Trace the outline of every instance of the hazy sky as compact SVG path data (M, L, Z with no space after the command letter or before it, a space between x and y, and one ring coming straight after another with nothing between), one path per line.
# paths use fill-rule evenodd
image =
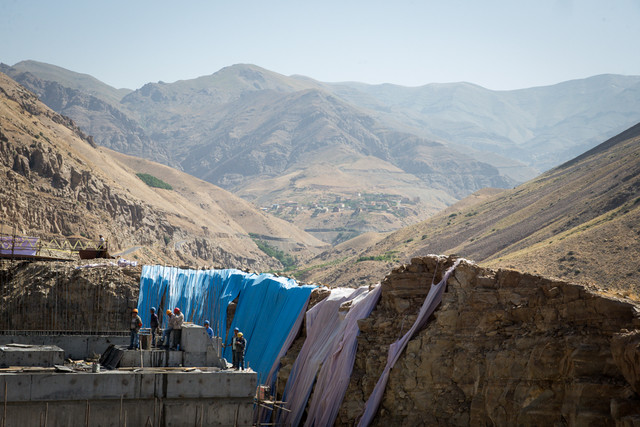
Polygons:
M22 60L33 59L91 75L112 86L136 89L148 82L183 80L211 74L226 66L238 63L251 63L285 75L300 74L325 82L352 81L417 86L430 83L468 81L495 90L532 87L605 73L640 75L640 0L392 0L324 1L262 0L147 1L143 0L0 0L0 62L12 65Z

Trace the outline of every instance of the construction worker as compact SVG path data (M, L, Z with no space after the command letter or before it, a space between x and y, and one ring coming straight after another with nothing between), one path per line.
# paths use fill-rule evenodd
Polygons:
M157 313L156 315L156 311L155 307L151 307L150 312L150 317L151 341L151 347L156 347L156 334L157 330L159 327L159 321Z
M210 324L208 320L206 320L204 321L204 325L207 335L210 337L208 338L213 338L213 330L210 326Z
M244 355L247 343L244 337L242 332L238 332L234 347L235 349L237 360L237 365L236 369L244 370Z
M172 327L171 333L172 339L172 345L171 350L179 350L180 346L181 338L181 333L182 325L184 321L184 316L178 307L174 308L174 314L172 318L171 317Z
M231 347L232 351L232 368L237 370L238 366L238 357L236 351L236 344L235 346L238 336L239 332L239 328L235 327L234 329L234 333L232 339Z
M134 308L131 313L130 332L130 344L128 349L139 349L139 331L142 326L142 322L138 312L137 308Z
M167 327L164 329L163 334L161 340L161 346L166 349L170 349L170 343L172 324L171 319L173 315L173 314L170 309L166 309L167 321Z

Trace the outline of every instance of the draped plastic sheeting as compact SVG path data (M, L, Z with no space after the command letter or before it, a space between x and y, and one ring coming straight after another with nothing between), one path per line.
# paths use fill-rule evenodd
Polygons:
M238 297L238 303L230 330L237 326L242 332L247 340L245 363L258 373L258 383L268 373L285 341L300 314L306 307L310 293L315 286L309 285L299 286L295 280L266 274L255 275L232 269L222 270L191 270L160 266L144 266L142 271L138 304L139 313L145 325L149 325L151 307L156 307L166 326L168 321L164 313L166 309L180 308L187 321L202 325L205 320L210 320L211 326L217 336L225 337L227 344L230 344L232 334L226 330L227 318L226 314L229 303ZM231 348L226 346L224 356L227 360L231 360Z
M284 425L299 425L312 390L314 394L307 420L307 425L332 425L335 419L348 385L357 348L358 320L368 316L378 300L380 293L379 284L372 292L366 287L355 289L336 288L332 290L330 296L320 302L306 313L307 336L290 374L283 394L284 406L292 412L282 412L278 421ZM315 391L313 385L318 377ZM343 308L348 304L348 311Z
M254 280L246 280L246 285L240 295L231 329L237 326L247 339L247 346L245 354L245 362L258 372L258 381L260 385L268 373L301 311L306 310L309 297L311 292L316 286L308 285L300 286L293 280L264 274L259 276L254 276ZM228 346L225 351L225 357L232 358L231 350Z
M463 259L458 259L445 273L439 283L431 286L430 290L419 312L417 319L407 333L397 341L391 344L389 350L387 363L382 374L367 401L362 415L357 426L368 426L371 422L377 411L385 389L390 371L397 361L408 342L418 330L423 328L426 324L428 319L440 303L442 299L442 295L446 287L448 279L455 269Z
M2 235L0 238L0 255L25 256L35 256L37 252L37 247L39 239L38 237L17 236L10 236Z
M310 403L305 426L320 426L333 425L350 381L357 350L357 337L359 333L358 320L367 318L377 303L381 294L381 285L378 284L375 288L366 294L361 295L358 300L354 300L352 306L343 322L344 330L341 338L334 343L320 370L312 399Z
M275 390L275 386L277 378L277 374L279 370L280 366L280 361L285 355L293 342L298 335L303 321L305 317L305 311L301 311L298 317L295 322L293 327L290 331L278 355L275 360L269 373L264 382L264 384L270 386L271 390Z

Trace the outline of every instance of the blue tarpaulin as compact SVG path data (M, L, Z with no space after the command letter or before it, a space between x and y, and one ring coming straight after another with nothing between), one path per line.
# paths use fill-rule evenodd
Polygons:
M151 307L155 307L162 318L162 324L166 325L168 321L163 311L177 307L184 313L185 321L202 325L205 320L209 320L216 336L222 336L226 343L230 345L231 335L227 329L227 308L230 302L239 298L230 330L237 326L247 340L245 363L257 372L259 384L266 377L289 333L301 311L305 309L311 292L315 285L300 285L293 279L264 274L257 275L233 269L217 270L192 270L157 266L143 266L140 284L140 292L137 308L145 326L149 325ZM231 360L231 347L225 347L224 356L227 360Z

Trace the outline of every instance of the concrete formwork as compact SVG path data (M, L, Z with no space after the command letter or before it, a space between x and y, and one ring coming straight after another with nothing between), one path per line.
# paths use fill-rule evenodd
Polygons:
M196 366L200 367L207 366L203 363L198 365L193 364L189 365L183 363L183 351L155 350L123 350L123 354L118 366L119 368L128 367L169 367L192 366Z
M45 335L29 333L21 333L23 334L0 335L0 345L5 345L11 343L16 343L28 345L52 345L57 346L63 349L65 353L65 357L73 359L84 359L101 354L106 350L109 345L128 345L130 340L129 336L110 335Z
M101 426L115 426L126 425L144 425L150 423L155 426L206 425L229 425L248 426L252 424L253 398L256 389L257 375L253 372L198 372L144 371L138 372L113 371L98 373L62 373L0 374L0 402L7 401L5 426L43 425L54 426L82 425Z
M59 347L51 345L34 345L12 344L0 345L0 368L4 368L12 366L27 366L50 367L64 363L64 351Z

